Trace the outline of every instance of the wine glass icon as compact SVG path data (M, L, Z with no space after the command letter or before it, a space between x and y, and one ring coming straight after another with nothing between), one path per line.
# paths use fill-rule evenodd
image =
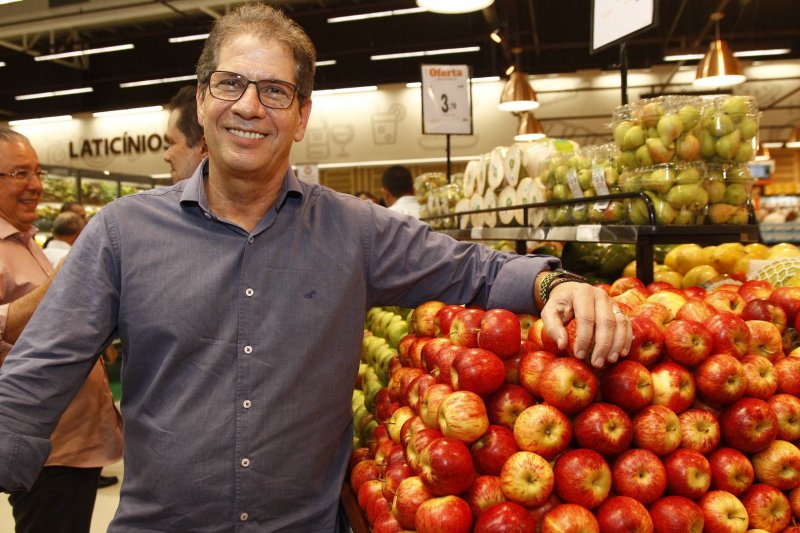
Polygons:
M331 127L331 138L333 142L340 145L338 156L349 156L344 147L353 140L355 133L355 129L352 125L346 124L336 124Z

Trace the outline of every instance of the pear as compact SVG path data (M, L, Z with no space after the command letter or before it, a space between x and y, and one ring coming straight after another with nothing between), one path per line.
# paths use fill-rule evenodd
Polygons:
M705 160L710 160L716 155L715 144L715 138L708 130L703 129L698 132L698 137L700 141L700 151L701 157Z
M666 168L659 168L652 171L649 177L643 181L643 186L645 190L661 193L665 193L671 189L673 185L673 170Z
M740 143L740 147L735 156L736 163L745 163L749 161L753 158L753 148L751 143L747 142Z
M742 139L745 140L751 139L757 135L758 131L758 123L753 117L746 116L740 120L738 127L741 133Z
M553 198L556 200L563 200L571 198L571 194L567 185L563 183L557 183L553 188Z
M636 159L640 166L649 166L653 164L653 160L650 155L649 151L648 146L643 144L636 150L635 155Z
M631 150L626 150L619 153L618 159L619 163L625 168L635 168L638 164L635 151Z
M659 136L657 126L652 126L647 129L647 138L658 138Z
M585 205L578 205L572 206L571 213L571 218L573 223L578 224L586 223L588 216L587 210Z
M606 166L603 168L604 174L605 182L608 187L612 187L616 186L619 180L619 174L617 170L614 166Z
M578 171L577 178L578 184L583 191L591 187L592 183L592 171L587 168L583 168Z
M676 142L676 151L678 158L687 161L695 161L700 159L701 153L701 144L699 139L695 135L688 133L678 138Z
M725 203L718 203L709 206L708 212L706 217L709 222L713 224L725 224L735 215L737 208Z
M678 112L678 116L680 117L683 124L683 130L688 131L696 126L700 119L700 113L699 109L695 106L691 105L686 105L681 108Z
M740 206L746 203L748 196L747 187L742 183L731 183L727 185L723 198L723 202L735 206Z
M741 134L737 128L730 133L721 137L716 141L715 148L716 154L721 158L725 160L733 160L738 152L741 142Z
M566 183L567 177L568 167L562 164L556 166L553 173L554 177L554 182L557 184L562 184Z
M628 215L631 223L635 225L650 225L647 206L644 200L640 198L633 198L629 205Z
M683 122L679 116L675 114L666 114L659 119L656 127L658 136L666 146L668 145L677 139L683 131Z
M744 118L748 112L750 107L748 98L744 96L729 96L724 98L720 107L721 111L729 115L734 122L737 123Z
M639 112L639 118L644 127L648 128L651 127L656 126L660 117L664 114L664 109L660 102L649 102L643 106Z
M645 133L641 126L635 125L628 129L623 138L622 148L625 150L635 150L645 143Z
M736 209L729 219L729 223L734 224L747 224L749 221L749 211L745 206L741 206L736 208Z
M655 138L650 138L646 140L646 145L652 161L656 163L666 163L670 161L674 155L675 150L666 145L661 139Z
M720 180L713 179L707 182L707 191L709 204L717 204L722 202L725 194L726 188L725 184Z
M704 209L708 203L708 194L698 182L694 184L678 184L671 188L665 197L672 207L676 209L689 208L694 212Z
M648 192L647 194L650 196L653 203L657 225L668 225L672 224L676 217L677 213L673 207L664 199L652 193Z
M678 210L675 218L673 221L673 225L687 226L688 225L694 225L702 222L703 213L698 214L698 213L689 208L684 208L679 210Z
M688 167L680 171L676 179L676 183L681 184L694 184L699 182L701 177L700 172L697 168L693 167Z
M648 174L632 173L624 173L620 178L620 187L623 192L640 192L642 189L642 181L648 177Z
M628 131L633 125L633 123L629 121L622 121L615 126L613 134L614 140L618 147L622 147L624 144L624 139L625 135Z
M732 119L726 113L715 113L704 122L705 127L716 137L721 137L730 133L734 130L734 124Z

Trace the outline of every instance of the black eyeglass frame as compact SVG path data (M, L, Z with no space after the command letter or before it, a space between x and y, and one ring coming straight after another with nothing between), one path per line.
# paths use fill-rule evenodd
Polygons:
M305 96L299 90L298 86L284 80L275 79L251 80L245 76L238 73L229 71L216 70L211 72L205 84L208 89L210 95L215 98L223 101L236 102L242 98L251 84L255 85L258 98L260 103L268 108L275 109L287 109L291 107L296 96L301 103ZM229 98L221 97L212 91L212 77L218 73L231 75L246 82L240 95L236 98ZM259 87L261 82L267 82L286 85L291 89L291 97L285 107L279 107L264 103Z

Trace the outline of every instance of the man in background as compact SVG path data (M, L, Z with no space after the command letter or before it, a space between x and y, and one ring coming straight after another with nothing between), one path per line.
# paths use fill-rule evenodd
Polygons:
M167 129L165 136L169 146L164 154L164 160L170 165L172 182L176 183L190 177L203 159L207 154L207 149L203 134L203 129L197 119L196 86L185 86L178 91L170 102L170 112Z
M420 218L420 206L414 195L413 179L409 170L405 166L396 165L388 168L382 175L382 193L386 206L391 210L411 216L415 218Z
M52 228L52 239L44 251L51 264L55 267L61 259L65 257L85 226L85 222L79 215L71 211L60 213L54 220Z

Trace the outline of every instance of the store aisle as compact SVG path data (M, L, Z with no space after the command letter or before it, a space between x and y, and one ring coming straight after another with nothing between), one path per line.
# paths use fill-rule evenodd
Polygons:
M94 511L92 525L90 533L106 533L108 526L116 511L119 500L120 482L112 486L99 489ZM7 496L3 495L0 499L0 533L14 533L14 524L10 506L7 500ZM121 461L103 469L103 473L108 476L115 475L119 477L121 482L123 473L123 464Z

